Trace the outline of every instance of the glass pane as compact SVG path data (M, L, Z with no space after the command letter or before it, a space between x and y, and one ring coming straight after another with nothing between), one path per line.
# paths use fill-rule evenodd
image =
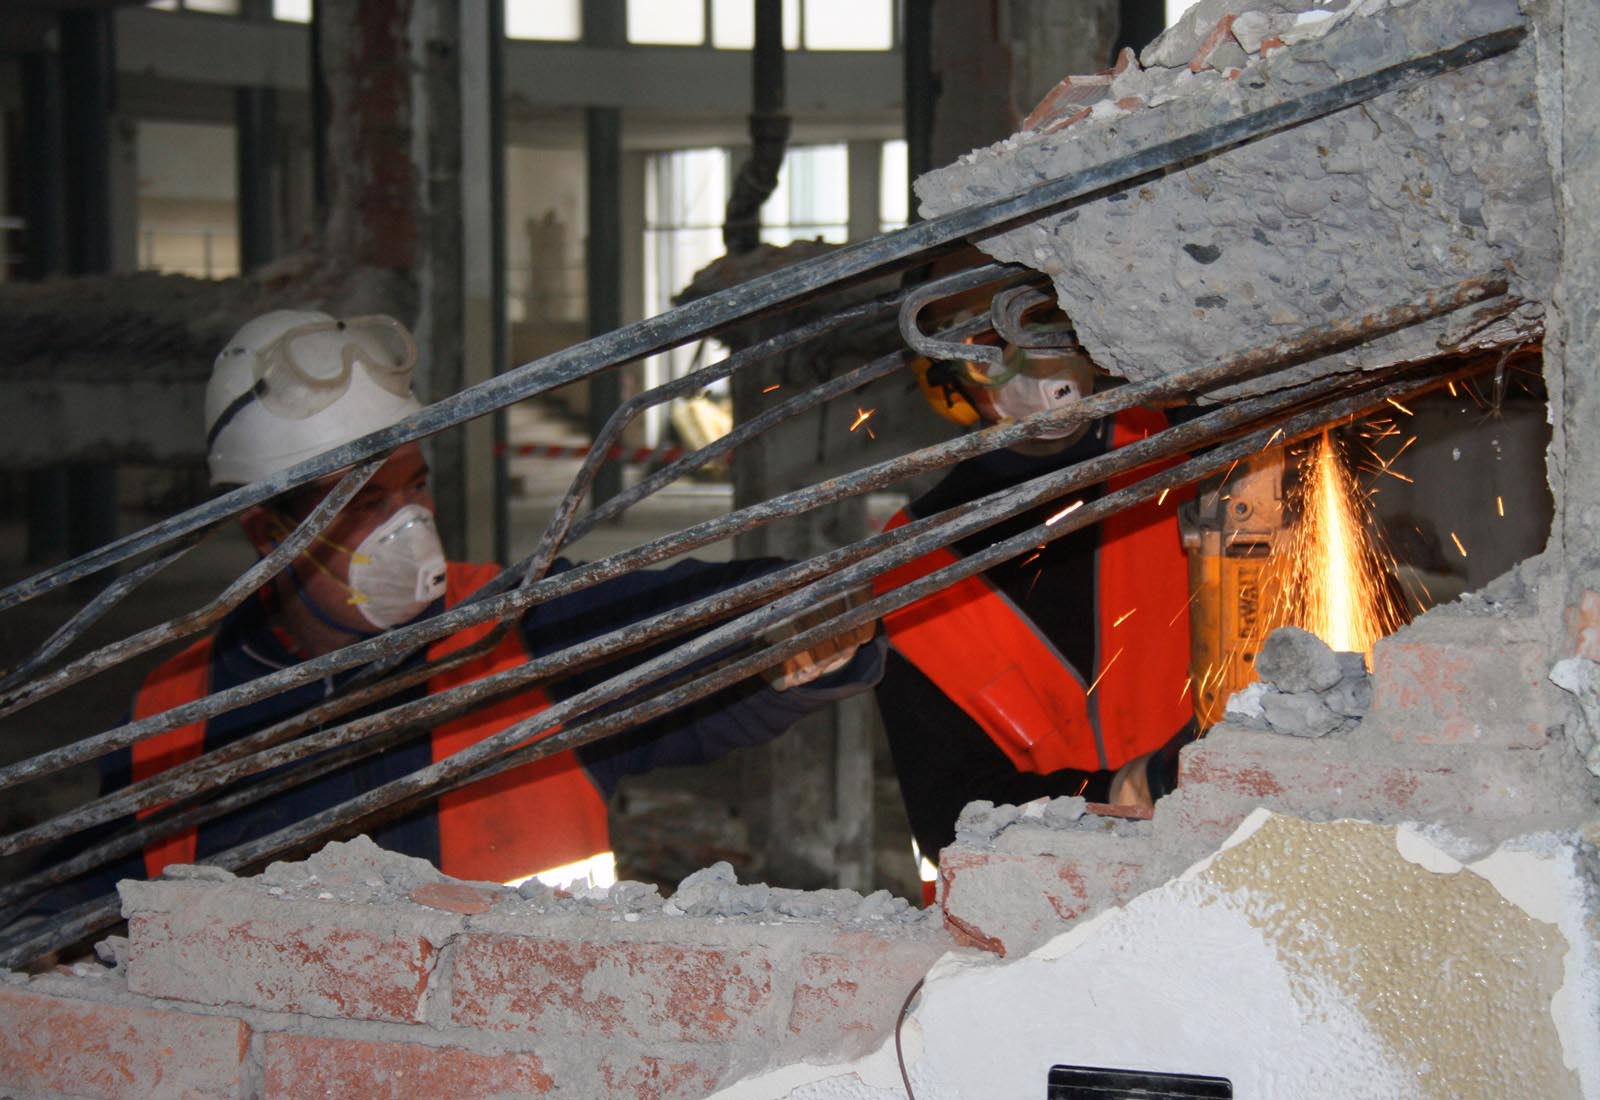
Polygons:
M754 0L713 0L711 41L714 47L726 49L751 49L754 43Z
M880 175L880 231L887 231L904 227L908 222L909 191L908 171L908 147L906 141L897 139L883 142Z
M652 316L671 308L671 298L683 289L698 271L725 253L721 229L725 213L729 167L726 150L711 148L653 154L646 162L645 315ZM653 386L692 370L697 359L718 354L712 346L688 345L645 360L645 386ZM645 411L646 438L653 446L665 436L669 411L664 406Z
M210 279L238 275L238 257L235 155L233 127L145 120L138 122L135 140L137 171L137 225L141 268Z
M702 45L706 37L703 0L627 0L627 38L631 44Z
M273 16L276 20L302 23L309 23L312 14L311 0L273 0Z
M581 37L582 29L580 0L505 0L505 33L508 38L534 40L575 41Z
M778 245L819 238L834 243L844 243L848 237L848 158L845 144L793 147L786 156L777 187L762 209L762 240Z
M754 0L712 0L712 46L725 49L751 49L754 44ZM800 0L783 0L783 24L784 46L786 50L797 50L800 44Z
M231 15L238 15L240 10L239 0L184 0L183 7L188 10L210 14Z
M587 223L586 162L582 149L534 148L510 144L506 151L506 223L508 318L514 325L515 361L526 361L556 349L562 342L581 338L587 317L585 239Z
M807 50L887 50L893 47L893 0L805 0L804 43Z

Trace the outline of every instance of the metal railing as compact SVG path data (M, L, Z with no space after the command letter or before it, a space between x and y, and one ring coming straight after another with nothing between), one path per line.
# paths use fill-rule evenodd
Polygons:
M653 492L778 423L908 367L918 356L972 357L966 338L1011 331L1040 277L1024 269L989 264L805 323L628 401L609 419L533 551L465 604L181 706L99 732L0 769L0 789L13 787L344 671L357 669L347 690L300 714L191 761L0 839L0 856L91 835L81 852L0 889L0 924L60 884L167 837L425 733L435 724L638 648L701 632L557 702L534 717L340 805L207 858L206 863L238 871L346 835L494 773L601 739L726 687L841 631L873 620L931 592L1273 446L1434 383L1451 367L1435 363L1332 376L1216 406L1178 426L951 511L925 517L452 690L384 707L396 695L483 652L534 606L763 525L1139 405L1203 396L1479 303L1482 314L1501 315L1515 308L1501 280L1489 276L1367 316L1315 328L1232 360L1112 389L1064 409L973 433L822 481L553 576L548 573L561 548ZM736 321L773 314L839 287L925 262L956 243L1016 224L1509 49L1523 33L1512 28L1047 182L1029 191L942 217L782 270L580 344L455 394L403 421L1 590L0 612L116 565L129 567L35 653L0 678L0 717L10 715L144 652L206 630L309 545L395 448L627 361L712 334ZM611 446L644 410L738 372L754 370L837 329L898 316L905 345L777 404L709 446L685 455L581 518L576 513ZM64 662L60 656L110 609L219 525L294 488L348 469L328 498L271 554L197 610ZM1137 479L1046 525L1036 526L777 642L766 641L774 629L927 553L1113 477ZM14 967L115 923L119 903L108 895L0 940L0 964ZM919 326L925 308L943 297L988 292L994 311L927 334ZM485 639L438 661L423 654L428 645L477 624L494 624Z

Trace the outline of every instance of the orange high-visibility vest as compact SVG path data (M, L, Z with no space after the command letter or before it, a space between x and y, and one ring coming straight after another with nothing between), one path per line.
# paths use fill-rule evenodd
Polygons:
M1106 770L1160 747L1193 716L1188 686L1189 641L1187 565L1178 533L1174 500L1163 505L1150 501L1101 521L1096 556L1096 669L1088 683L1022 609L978 573L883 617L892 645L978 724L1019 770L1044 774L1062 769ZM946 547L875 578L875 591L885 593L961 559ZM1113 447L1123 446L1167 426L1160 412L1135 408L1114 418ZM1132 475L1110 479L1111 491L1135 480ZM909 521L904 511L889 522L891 528Z
M437 806L441 871L458 878L503 882L582 860L610 849L605 800L570 751L506 771L440 797ZM135 699L134 718L140 720L207 695L213 640L208 636L157 668ZM431 756L435 762L538 713L549 704L543 691L535 687L435 728L431 738ZM169 731L133 745L133 780L138 781L199 756L205 750L203 721ZM512 628L490 651L427 681L430 695L512 667L528 659L519 629ZM145 847L146 874L155 878L168 863L195 861L197 832L193 827ZM498 566L450 564L445 599L447 608L459 604L498 573ZM480 624L433 643L429 650L430 660L457 651L487 634L494 624Z

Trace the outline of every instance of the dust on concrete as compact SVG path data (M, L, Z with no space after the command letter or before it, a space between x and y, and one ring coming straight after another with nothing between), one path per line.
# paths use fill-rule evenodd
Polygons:
M1287 626L1276 629L1264 642L1255 665L1260 678L1232 696L1226 706L1226 720L1245 726L1299 737L1319 737L1351 731L1371 709L1373 694L1371 677L1361 653L1336 653L1316 635L1297 627Z
M1404 330L1350 351L1317 359L1272 376L1271 387L1356 367L1369 368L1438 356L1441 347L1501 347L1537 339L1557 262L1554 198L1536 99L1534 46L1530 39L1507 54L1210 157L981 242L990 255L1047 273L1082 342L1101 366L1118 376L1142 381L1273 345L1313 327L1410 302L1469 278L1503 273L1524 305L1487 327L1446 319ZM1040 183L1503 28L1527 25L1513 0L1420 0L1410 4L1273 2L1242 12L1220 0L1204 0L1164 36L1112 82L1087 117L1056 129L1021 133L920 178L916 185L926 217L1025 190ZM1226 12L1236 13L1222 50L1194 58Z

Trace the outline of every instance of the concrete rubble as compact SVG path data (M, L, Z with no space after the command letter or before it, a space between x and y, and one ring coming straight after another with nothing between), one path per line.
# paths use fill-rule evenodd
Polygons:
M1350 731L1371 708L1373 691L1364 656L1358 653L1336 653L1315 635L1293 626L1280 628L1268 637L1256 659L1257 680L1227 701L1226 720L1250 728L1258 728L1295 736L1318 737Z
M1503 273L1523 305L1493 323L1446 318L1272 375L1271 387L1343 370L1431 358L1443 347L1504 347L1537 340L1557 265L1556 219L1547 145L1536 106L1535 43L1531 34L1510 53L1232 149L980 242L989 255L1046 272L1091 357L1116 376L1143 381L1272 345L1312 327L1410 302L1469 278ZM987 201L1187 133L1504 28L1529 25L1513 0L1333 0L1271 0L1243 13L1231 0L1202 0L1160 39L1101 79L1072 77L1054 103L1049 97L1021 132L917 180L924 217Z

